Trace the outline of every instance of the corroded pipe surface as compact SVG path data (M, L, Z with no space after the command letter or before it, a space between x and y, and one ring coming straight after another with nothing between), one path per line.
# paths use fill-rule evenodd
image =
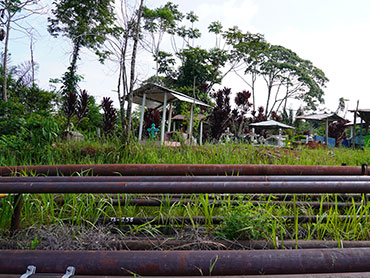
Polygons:
M250 203L254 205L259 205L266 204L280 206L308 206L316 208L320 208L321 206L324 208L333 207L344 208L356 206L358 207L364 204L358 202L356 203L346 202L348 203L340 202L325 202L299 201L295 202L287 201L272 201L250 200L246 199L236 200L225 200L223 201L209 198L208 204L217 207L224 206L225 204L229 205L238 206L243 204ZM129 205L134 206L143 206L150 207L180 205L196 204L201 205L198 200L185 198L181 199L178 198L174 199L143 199L113 199L111 203L114 206L122 205L121 206ZM58 204L62 204L65 202L62 200L57 200ZM105 202L110 203L109 198ZM96 201L100 202L101 200Z
M107 241L105 245L114 250L190 250L196 248L206 247L202 250L231 250L229 249L238 250L243 249L247 250L254 249L252 250L269 249L296 249L296 245L300 249L312 249L335 248L370 248L370 241L341 241L338 247L338 241L328 240L298 240L297 242L294 240L278 240L275 244L271 241L263 240L234 240L236 241L228 240L208 240L204 241L200 239L199 241L181 240L167 239L169 238L157 239L139 238L132 240L117 240Z
M166 225L170 223L173 225L192 224L192 223L197 224L203 225L207 223L213 224L217 225L223 222L226 218L217 216L206 218L202 216L195 216L193 217L154 217L123 217L119 218L115 217L107 218L101 218L97 220L97 224L104 224L127 225L140 225L149 223L155 225ZM322 221L326 221L328 218L327 216L305 215L299 215L297 218L298 222L303 223ZM367 220L368 216L356 216L338 215L335 217L339 220L345 220L362 219ZM294 221L296 217L292 216L276 216L276 219L282 219L286 221ZM253 217L247 217L251 219Z
M370 176L103 176L58 176L34 176L32 177L0 177L0 182L55 182L246 182L250 181L257 182L273 182L310 181L370 181Z
M0 167L0 176L14 175L18 173L30 173L43 174L51 176L64 175L71 175L75 173L83 171L91 175L108 176L121 175L130 176L134 175L143 176L153 176L196 175L288 175L369 175L370 171L369 167L353 166L323 166L301 165L253 165L235 164L231 165L219 164L96 164L94 165L86 164L80 165L47 165L25 166L6 166Z
M16 182L12 183L8 182L0 182L0 192L5 193L370 193L370 181L348 181L340 182L336 181L328 182L301 182L294 181L290 182Z
M319 278L337 278L335 277L344 278L366 278L370 277L370 272L352 272L350 273L325 273L315 274L311 273L307 274L295 274L273 275L239 275L233 276L235 275L219 276L220 275L210 277L214 278L258 278L262 277L273 278L306 278L310 277ZM108 276L78 275L74 275L73 278L118 278L121 276ZM54 278L58 277L55 274L36 274L31 276L33 278ZM0 274L0 278L19 278L21 274ZM187 278L196 277L198 276L170 276L173 278ZM140 276L147 278L158 278L158 276ZM59 277L62 275L60 273Z
M38 273L63 273L68 266L75 266L77 275L130 275L134 274L145 276L170 276L231 275L290 274L365 272L370 272L370 248L351 248L347 249L319 249L297 250L258 250L236 251L35 251L4 250L0 252L0 274L22 274L28 265L36 265Z

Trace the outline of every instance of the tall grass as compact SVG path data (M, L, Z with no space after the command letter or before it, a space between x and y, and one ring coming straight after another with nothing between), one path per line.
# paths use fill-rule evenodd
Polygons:
M145 163L173 163L178 164L182 163L213 164L262 164L305 165L341 165L344 163L348 165L360 165L364 163L370 163L370 149L360 150L355 150L342 148L309 150L305 148L300 148L292 150L286 149L279 149L265 146L257 147L246 144L209 145L199 146L164 147L150 142L146 144L140 144L134 143L124 148L118 138L108 142L92 141L87 142L57 143L51 146L46 146L41 150L34 150L29 153L27 149L22 152L0 148L0 166L18 165L57 164L86 164L109 163L130 163L134 164Z
M190 227L197 228L199 224L192 220L197 216L204 216L208 233L229 238L244 238L259 239L264 238L273 241L277 247L277 240L292 239L334 239L338 241L367 239L370 234L370 223L368 219L369 205L363 195L360 207L352 199L352 206L345 208L333 207L325 209L324 204L330 201L339 202L336 195L322 195L320 199L321 206L317 209L307 206L302 207L295 204L299 200L294 197L294 206L282 205L272 205L275 196L260 197L268 203L257 205L245 202L246 196L238 195L232 198L228 195L201 194L189 196L194 202L185 204L182 197L179 202L171 205L172 195L165 194L158 197L164 203L159 207L139 207L126 204L112 206L112 198L128 201L133 198L145 198L145 195L125 194L108 195L80 194L25 194L23 200L21 227L27 227L33 225L39 226L59 223L61 224L86 225L94 227L100 219L106 219L110 217L144 217L153 216L159 218L190 217L191 221ZM328 149L309 150L304 148L292 150L237 144L192 146L184 146L177 148L168 148L153 144L132 144L124 148L120 146L120 141L114 139L108 142L94 142L58 143L53 146L47 146L41 151L25 152L0 149L0 165L5 166L17 165L58 164L127 163L188 163L211 164L279 164L302 165L358 165L369 162L370 150ZM13 195L0 199L0 227L4 232L9 226L13 207ZM158 227L150 223L129 228L129 233L138 233L143 231L154 236L160 233ZM316 223L298 223L299 215L316 215ZM225 216L225 222L215 229L212 222L212 216ZM210 197L222 202L221 207L217 207L210 201ZM173 220L169 226L184 227L185 223L175 223ZM284 220L287 214L295 217L293 222ZM337 218L340 215L348 215L346 219ZM240 204L236 206L230 204L235 200ZM88 173L75 173L82 176ZM308 195L305 200L312 200ZM59 202L60 198L64 199L63 203Z

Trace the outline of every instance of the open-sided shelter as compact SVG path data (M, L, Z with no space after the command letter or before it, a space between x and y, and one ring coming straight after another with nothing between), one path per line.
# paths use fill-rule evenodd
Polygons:
M268 129L294 129L294 127L287 125L273 120L270 120L266 121L254 123L248 124L253 127L258 127Z
M352 133L351 131L352 136L352 140L353 144L356 144L356 134L355 129L356 131L356 126L358 123L357 118L358 116L361 120L360 121L360 135L359 144L363 144L361 142L363 138L363 125L365 128L365 136L366 134L365 139L369 140L368 133L369 133L370 119L370 109L358 109L354 110L349 110L349 111L354 113L354 120L355 124L352 124Z
M328 130L329 122L337 121L341 121L345 119L341 117L335 113L325 113L323 114L314 114L298 116L297 115L296 119L303 119L309 121L310 125L310 134L312 134L312 124L314 121L325 122L325 142L327 146L328 144L328 138L329 138L328 134Z
M281 129L295 129L294 127L278 122L274 120L267 120L269 121L265 121L254 123L249 124L249 126L254 127L268 129L279 129L278 143L278 147L282 145L282 140ZM254 135L254 130L253 132L253 137Z
M174 91L165 87L152 83L148 83L143 86L133 91L133 102L136 104L141 105L141 111L139 131L139 142L142 138L143 123L144 117L145 107L157 109L163 109L162 115L161 130L161 143L164 143L164 139L166 116L166 108L169 103L170 107L170 110L168 122L168 125L171 126L172 103L176 101L182 101L186 102L191 103L190 120L190 128L189 126L190 133L192 133L193 119L193 109L195 104L204 106L211 107L211 106L203 102L192 97L186 95L182 93Z
M199 144L202 145L203 143L203 129L204 121L206 117L205 115L201 114L194 118L200 121L199 142ZM180 121L181 122L185 120L185 116L183 115L177 115L172 118L173 123L173 127L172 131L175 132L176 130L176 121ZM170 132L170 124L168 127L168 132Z

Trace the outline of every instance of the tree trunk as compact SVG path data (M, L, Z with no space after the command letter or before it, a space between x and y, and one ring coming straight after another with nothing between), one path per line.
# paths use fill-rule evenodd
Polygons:
M271 82L268 86L268 93L266 105L265 110L265 115L268 115L268 111L271 94L272 88Z
M76 74L77 68L77 61L79 56L79 52L81 47L81 40L78 38L77 40L73 42L74 44L71 64L68 69L64 77L64 92L65 94L71 91L75 93L77 93L77 86L78 82Z
M34 60L33 43L33 37L31 36L30 48L31 60L31 65L32 81L32 86L34 85L35 81L35 64Z
M255 86L256 76L253 72L252 74L252 88L251 86L253 101L253 109L256 110L255 103Z
M287 102L289 90L287 85L286 97L285 97L283 110L286 111Z
M125 130L126 122L125 115L125 111L124 107L127 90L126 68L125 61L127 50L128 36L126 35L124 39L124 42L121 49L120 65L120 69L118 83L118 91L117 89L120 108L120 114L121 124L122 130ZM122 90L122 95L121 97L120 91L121 84L122 84L123 92ZM124 135L121 140L124 141L123 139Z
M4 46L3 68L3 81L2 100L6 103L8 99L7 94L7 64L8 48L9 36L11 19L11 15L9 11L8 12L8 18L6 26L6 34Z
M129 142L130 140L131 126L132 123L131 114L133 99L133 90L135 78L135 67L136 61L137 47L139 39L140 29L140 23L142 14L143 4L144 0L140 0L140 5L138 9L138 16L136 24L136 33L135 33L133 46L131 64L130 79L130 83L128 95L128 103L126 117L127 125L125 131L125 143Z

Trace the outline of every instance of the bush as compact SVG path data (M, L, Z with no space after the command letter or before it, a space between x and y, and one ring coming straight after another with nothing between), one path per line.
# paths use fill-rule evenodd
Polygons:
M261 207L255 206L251 203L245 203L247 204L240 205L236 207L228 208L225 217L225 219L219 227L217 232L218 236L220 236L229 239L252 239L256 240L265 238L268 239L272 238L272 234L276 234L276 219L265 210Z

